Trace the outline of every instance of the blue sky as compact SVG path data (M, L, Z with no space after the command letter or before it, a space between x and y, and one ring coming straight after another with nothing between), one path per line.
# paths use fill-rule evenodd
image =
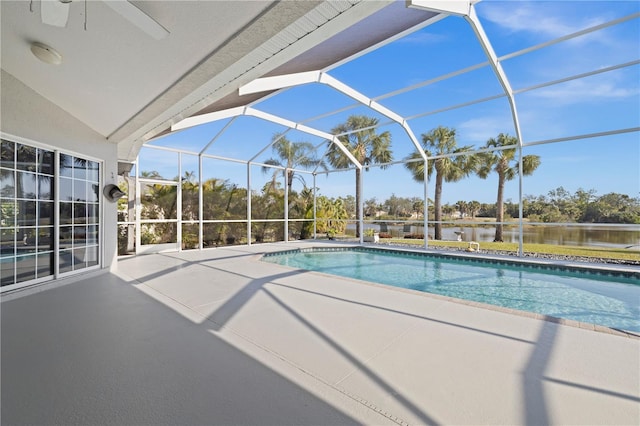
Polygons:
M450 17L329 71L330 75L371 98L383 97L378 102L405 117L411 117L409 125L417 137L440 125L456 128L458 146L482 147L487 139L502 133L516 134L506 97L436 114L418 115L502 93L501 86L489 66L388 98L383 95L484 62L486 58L469 25L462 18ZM640 65L635 65L517 94L515 99L525 143L636 127L640 127ZM525 154L539 155L542 163L533 175L524 178L523 195L543 195L560 186L571 192L594 189L598 195L614 192L640 197L640 132L631 133L534 146L525 149ZM640 12L640 1L484 1L476 4L478 16L499 57L590 27ZM620 24L501 62L513 88L518 90L640 59L640 18L636 17ZM388 119L365 107L358 107L314 121L305 120L355 104L353 100L324 85L312 84L289 89L253 107L327 132L353 114L363 114L379 118L381 123L389 123ZM206 153L247 160L257 154L283 127L251 117L239 117L216 141ZM365 197L382 201L390 196L422 197L424 187L414 181L401 164L383 170L373 169L365 174ZM444 183L443 202L470 201L495 202L498 177L494 174L483 180L473 176L457 183ZM157 140L153 144L199 151L227 124L228 119L192 128ZM354 195L354 172L343 172L318 177L316 184L322 194L330 196ZM174 155L143 148L140 170L155 169L169 179L178 174ZM224 178L241 185L246 183L246 165L206 160L205 177ZM413 151L413 144L399 125L389 124L378 129L391 132L394 160L401 160ZM324 152L323 139L291 130L287 135L291 141L307 141L319 146L320 155ZM258 188L270 177L255 166L251 171L253 188ZM516 201L518 196L518 181L507 182L506 197ZM198 170L196 157L183 156L183 171ZM262 161L274 155L268 150L256 159ZM428 191L432 199L434 188L430 182Z

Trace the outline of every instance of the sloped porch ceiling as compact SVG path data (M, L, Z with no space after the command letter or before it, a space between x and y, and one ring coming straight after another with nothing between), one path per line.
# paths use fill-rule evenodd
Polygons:
M423 22L434 17L435 13L414 10L406 8L404 2L396 1L385 8L352 25L334 36L302 53L293 59L262 76L265 77L328 69L334 65ZM235 91L193 115L198 115L245 105L255 101L271 93L260 93L241 96Z
M273 21L291 22L291 15L303 12L290 6L302 3L308 7L310 2L283 2L276 5L242 32L242 36L238 36L214 53L199 66L109 138L118 144L118 155L121 160L133 161L144 142L167 133L171 125L188 117L248 104L270 94L264 93L239 96L238 88L256 78L329 68L391 37L434 17L435 13L407 8L404 1L383 0L379 1L341 1L313 2L314 7L278 31Z

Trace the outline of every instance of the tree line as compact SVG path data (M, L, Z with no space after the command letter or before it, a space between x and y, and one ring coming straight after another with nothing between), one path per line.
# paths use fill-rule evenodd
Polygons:
M578 190L573 194L560 187L543 196L523 196L523 217L530 222L575 222L600 223L640 224L640 199L614 193L598 196L595 190ZM203 219L227 222L204 223L203 238L205 247L246 243L247 190L227 180L212 178L203 182ZM252 190L252 236L256 242L276 241L284 239L284 199L285 189L279 181L270 181L258 190ZM357 218L355 196L333 197L318 195L316 199L316 232L321 235L344 234L348 221ZM423 220L424 202L420 197L400 197L392 195L383 201L371 198L364 201L364 214L367 221ZM307 239L313 237L313 190L305 186L301 191L290 190L288 195L289 233L290 238ZM146 186L141 197L143 219L177 219L177 186L152 184ZM443 221L452 220L496 217L497 204L461 200L454 203L446 203L441 206ZM192 172L186 172L181 180L182 192L182 221L195 222L199 220L198 185ZM156 223L142 228L141 241L146 244L176 241L176 226L172 223ZM196 248L198 243L198 223L183 223L182 228L182 241L184 248ZM518 217L519 203L506 200L504 204L504 214L506 219ZM120 199L119 221L127 221L127 200ZM127 237L125 228L121 228L120 243L121 255L127 252ZM429 221L435 220L435 207L432 200L428 200ZM144 173L148 177L160 178L156 173Z
M455 182L474 173L485 180L494 171L498 176L496 211L496 232L494 241L502 241L504 213L504 202L503 198L505 182L513 179L518 175L519 160L516 155L517 138L501 132L496 138L489 138L484 147L486 151L471 154L472 146L457 146L456 129L439 126L421 135L422 147L427 157L436 157L433 161L424 162L420 153L416 152L405 158L405 167L409 170L416 181L421 182L435 178L434 212L436 224L433 237L438 240L442 238L442 190L444 182ZM350 167L352 161L343 151L347 151L364 167L355 169L356 186L355 197L356 205L360 205L361 189L358 184L362 170L367 170L367 166L376 164L385 169L393 160L390 132L377 133L378 119L360 115L351 115L346 122L333 128L330 133L337 134L340 145L327 140L328 148L326 158L330 165L337 169ZM522 158L522 174L531 175L540 164L540 156L528 155ZM290 161L289 151L277 150L281 161L286 158L288 164L304 166L303 162ZM323 159L314 158L316 167L323 165ZM286 143L279 135L277 143ZM360 219L358 211L355 218Z
M640 224L640 198L633 198L625 194L613 193L598 196L596 190L579 189L573 194L559 186L545 195L524 195L523 200L523 218L530 222L553 223L597 223ZM416 197L398 197L392 194L389 198L381 202L374 198L365 200L365 217L385 220L423 218L423 199ZM483 203L474 200L470 201L461 201L442 204L443 220L461 219L490 218L495 217L497 207L495 203ZM504 203L504 215L506 219L519 217L519 204L507 199ZM355 202L353 197L346 197L345 203L355 218ZM432 200L429 200L429 220L434 220L434 206Z
M199 239L198 230L200 217L199 198L199 185L195 180L193 172L186 172L184 176L172 179L181 183L181 217L177 218L177 186L148 183L142 184L140 219L155 221L142 226L141 233L141 245L177 242L177 227L175 223L162 221L178 219L182 221L182 244L185 249L197 248ZM202 183L203 243L205 247L247 243L247 190L225 179L211 178ZM279 181L269 181L260 189L251 191L251 234L256 242L284 240L284 235L285 189ZM306 187L299 192L289 189L288 199L289 237L306 239L313 237L313 190ZM346 201L341 198L331 198L321 195L316 197L317 233L344 233L349 216ZM127 199L123 198L118 201L118 222L133 222L135 213ZM129 233L133 231L130 226L120 226L119 231L119 253L124 254L133 250ZM144 171L140 177L155 179L164 179L155 171ZM123 182L123 188L132 188L131 182Z
M595 190L578 189L574 194L560 187L544 195L523 197L523 217L530 222L566 222L640 224L640 199L621 194L613 193L598 196ZM204 223L203 238L205 247L246 243L246 224L247 190L226 180L214 178L203 181L203 219L229 222ZM256 242L283 240L284 236L284 196L285 190L279 181L270 181L258 190L252 190L252 235ZM355 196L329 197L319 194L316 198L316 232L321 235L341 234L345 232L348 221L357 218ZM393 195L382 201L372 198L364 200L364 214L367 221L423 220L424 202L420 197L400 197ZM289 190L288 198L289 234L291 238L307 239L313 237L313 190L305 186L301 191ZM142 219L177 219L177 187L153 184L146 186L142 198ZM441 206L443 221L452 220L496 217L497 204L461 200L454 203L446 203ZM193 179L194 173L187 171L181 180L182 192L182 221L195 222L199 220L198 183ZM155 223L144 228L141 235L142 245L176 241L176 226L172 223ZM184 248L196 248L198 243L198 223L183 223L182 228L182 240ZM506 219L519 217L519 203L506 200L504 204L504 215ZM119 221L127 221L126 199L120 199L121 204ZM432 200L428 200L429 221L435 220L435 206ZM125 253L127 236L124 227L121 231L121 253ZM156 173L144 173L146 177L160 178Z
M288 192L288 211L290 219L313 219L313 191L295 169L314 170L328 170L327 163L336 169L347 168L353 165L345 150L364 167L355 171L355 196L332 198L317 196L317 232L343 232L348 219L361 220L356 206L360 203L361 195L359 186L360 174L374 164L384 169L393 161L390 132L377 133L378 119L354 114L344 123L333 128L330 133L338 135L340 146L328 140L326 156L320 159L312 144L306 142L292 142L281 134L274 135L272 149L275 156L265 161L263 173L272 173L272 179L258 191L252 191L252 233L258 241L275 238L284 233L282 222L259 222L263 220L284 218L284 192ZM421 135L421 145L427 156L432 159L425 164L419 152L415 152L404 158L404 164L416 181L435 180L434 201L429 200L429 216L433 215L435 240L441 239L443 215L458 212L467 217L495 217L497 223L494 241L502 241L504 215L519 217L518 204L503 199L505 183L519 176L519 160L516 149L517 138L503 133L489 139L479 152L472 152L473 146L457 146L456 129L439 126ZM620 194L607 194L598 198L594 190L579 190L572 195L561 187L544 196L526 196L523 200L523 215L531 221L557 222L640 223L639 199ZM210 179L203 184L204 219L227 220L246 220L246 190L224 180ZM473 174L485 180L492 172L498 175L496 204L484 204L474 201L460 201L454 205L442 204L443 183L456 182ZM414 213L418 218L424 210L423 200L417 197L406 199L393 196L379 204L373 199L364 201L364 215L377 218L381 209L389 216L410 217ZM193 172L188 172L182 180L182 198L183 220L198 220L197 184ZM206 224L204 232L206 244L236 241L238 235L243 233L241 223L217 224ZM176 199L161 192L175 191L175 187L152 187L143 200L143 208L155 218L168 217L164 209L172 210L172 206L154 207L163 199ZM522 175L530 175L542 164L538 155L525 155L522 159ZM290 232L301 239L311 236L313 224L306 222L294 222L290 224ZM278 178L286 172L282 169L273 169L268 165L286 168L288 188L283 188ZM294 179L303 183L303 189L297 193L292 186Z
M461 201L456 204L457 211L474 216L495 217L497 223L494 241L502 243L505 213L512 217L519 217L518 205L504 199L505 183L519 176L521 162L523 176L532 175L542 162L538 155L524 155L520 161L516 147L518 142L516 137L503 133L491 138L475 153L472 146L458 146L455 129L443 126L439 126L421 135L421 145L427 157L436 159L427 162L426 167L419 152L415 152L403 159L414 180L421 182L435 180L434 200L430 202L435 220L434 239L442 239L442 215L446 212L453 213L453 206L442 204L443 183L456 182L473 174L485 180L493 172L498 178L495 204L482 204L476 201ZM595 190L586 191L580 188L573 196L561 187L544 196L526 196L523 200L523 215L531 221L554 222L640 223L640 214L638 210L639 200L626 195L611 193L597 198ZM331 166L337 169L351 167L351 159L342 151L347 150L366 170L368 165L376 164L385 169L393 160L390 132L377 133L378 119L360 115L351 115L346 122L333 128L330 133L338 135L341 146L328 141L326 159ZM266 163L292 168L309 166L326 170L325 160L317 158L310 145L303 142L294 143L276 134L277 139L272 148L278 157L270 159ZM355 197L353 201L356 221L361 219L355 206L360 205L361 193L358 184L362 170L357 168L355 172ZM403 208L404 213L411 211L417 213L424 210L423 201L418 198L411 198ZM395 213L399 199L393 195L386 202L388 212ZM365 200L363 213L370 216L376 207L375 200ZM289 169L288 183L292 182L295 176ZM346 197L343 201L348 205L350 200Z

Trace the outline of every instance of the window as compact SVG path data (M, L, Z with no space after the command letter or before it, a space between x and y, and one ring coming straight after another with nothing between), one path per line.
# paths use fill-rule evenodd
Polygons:
M0 181L0 265L1 287L55 276L55 264L59 261L59 272L63 273L98 265L99 241L99 191L100 163L65 154L59 154L59 177L55 175L56 152L7 140L1 140ZM54 224L57 216L60 223L59 244L59 255L56 255ZM60 196L59 211L55 207L55 186L57 182Z
M60 234L59 238L60 260L60 273L64 273L98 265L99 215L99 195L100 191L99 178L99 163L66 154L60 154L59 166L60 202Z
M2 286L54 275L53 255L54 169L54 152L9 141L1 140L0 221L1 243L0 256L1 282Z

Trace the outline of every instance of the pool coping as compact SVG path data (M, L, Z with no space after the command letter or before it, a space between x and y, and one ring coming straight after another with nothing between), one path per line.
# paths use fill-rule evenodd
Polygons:
M327 246L317 245L300 248L296 248L262 253L257 259L288 253L322 251L341 251L345 250L370 251L381 251L419 254L446 258L467 259L480 262L494 261L514 265L541 266L545 269L571 269L589 273L620 274L625 276L634 275L640 278L640 271L609 264L583 265L571 262L547 259L514 259L507 256L495 255L483 255L472 253L443 252L425 249L419 250L407 248L354 245L350 243ZM640 340L640 334L634 332L581 321L573 320L479 302L399 287L348 277L282 265L278 265L283 267L300 270L335 278L336 277L359 283L437 299L489 310L573 327L632 339Z

